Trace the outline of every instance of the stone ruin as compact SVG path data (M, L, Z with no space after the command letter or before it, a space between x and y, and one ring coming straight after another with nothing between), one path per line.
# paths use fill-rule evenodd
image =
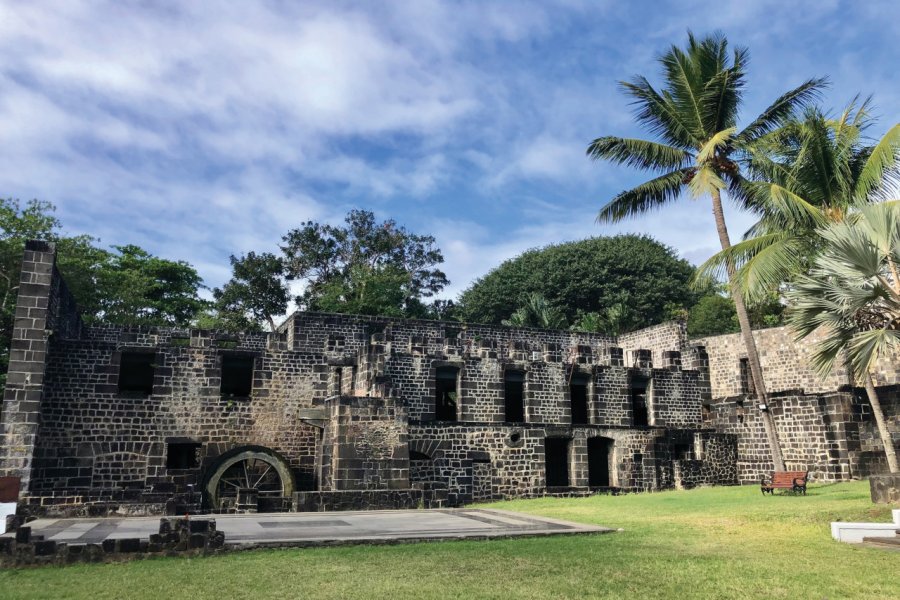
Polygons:
M19 478L19 515L176 514L459 506L467 503L514 497L644 491L751 482L770 469L764 435L734 335L688 341L682 323L670 323L619 336L432 321L296 312L272 334L232 334L208 330L84 325L55 265L55 248L47 242L29 242L24 257L6 389L0 417L0 476ZM836 480L864 475L883 464L867 405L843 372L824 382L812 379L803 353L781 329L758 331L776 419L789 468L809 468L818 479ZM900 437L896 363L887 362L879 380L895 436Z

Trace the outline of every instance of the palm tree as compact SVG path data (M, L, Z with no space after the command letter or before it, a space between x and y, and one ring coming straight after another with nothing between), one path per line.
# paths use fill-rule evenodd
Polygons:
M861 207L844 222L833 224L819 231L825 245L809 274L798 276L794 289L788 292L788 298L794 303L790 310L789 322L801 339L819 328L824 328L825 338L817 345L812 364L820 374L827 375L841 355L856 379L864 384L884 447L890 472L900 472L896 454L874 384L872 373L877 359L900 347L900 276L897 269L900 264L900 202L895 201Z
M863 132L872 124L868 99L858 106L855 98L836 120L829 118L816 108L810 108L754 145L747 162L754 181L745 185L760 219L745 235L742 241L712 257L697 269L700 278L720 276L729 262L737 267L737 277L746 300L752 302L768 296L796 274L808 272L821 244L817 229L842 220L851 206L881 199L882 192L900 181L900 171L896 167L900 146L900 124L895 124L879 142L870 145Z
M725 251L731 246L722 208L722 192L727 188L734 200L745 206L753 202L746 192L737 159L762 137L779 127L796 110L815 98L826 81L822 79L811 79L780 97L740 132L736 125L744 84L744 71L748 58L747 49L739 47L729 56L727 39L719 33L698 41L690 32L686 50L673 46L659 58L664 70L665 86L659 92L641 75L620 84L625 93L632 98L637 121L646 127L658 141L606 136L595 139L586 151L593 160L604 159L658 174L653 179L620 193L602 208L598 215L598 222L616 222L678 200L686 187L694 197L709 196L720 244ZM732 263L726 267L759 404L767 409L767 393L746 307ZM784 471L784 463L770 411L763 410L763 420L775 469Z
M548 329L564 329L568 327L565 315L558 308L554 306L542 295L538 293L531 293L525 298L525 303L512 314L510 318L502 321L502 325L518 327L536 327Z

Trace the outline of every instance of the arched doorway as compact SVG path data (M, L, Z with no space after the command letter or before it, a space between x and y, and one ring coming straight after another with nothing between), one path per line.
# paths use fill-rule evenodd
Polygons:
M213 511L224 512L235 508L238 500L238 492L242 490L255 490L258 500L260 513L272 510L276 500L292 496L295 488L294 477L286 460L277 453L267 448L258 446L245 446L236 448L220 456L206 474L203 488L205 504Z

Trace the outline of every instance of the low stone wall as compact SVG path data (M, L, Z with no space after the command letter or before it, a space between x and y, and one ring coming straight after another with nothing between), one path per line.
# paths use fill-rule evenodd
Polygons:
M402 490L358 490L315 492L298 492L294 494L293 510L300 512L313 512L392 509L438 508L445 506L447 498L447 490L431 489L406 489Z
M215 519L162 518L160 522L159 533L151 535L149 541L136 538L108 539L99 544L68 544L46 539L41 535L32 534L31 528L26 525L17 528L14 536L0 538L0 567L14 567L56 564L60 565L82 562L108 562L162 555L170 556L207 554L223 550L225 537L223 532L217 531Z

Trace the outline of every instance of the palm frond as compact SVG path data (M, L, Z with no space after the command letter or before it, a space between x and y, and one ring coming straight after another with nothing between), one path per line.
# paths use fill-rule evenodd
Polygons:
M701 148L697 155L697 163L700 164L707 162L713 158L718 150L726 146L736 131L736 128L732 127L716 132Z
M676 200L684 184L685 179L692 171L691 167L676 170L645 182L629 190L621 192L601 209L596 220L600 223L614 223L630 217L644 213Z
M886 353L900 345L900 331L892 329L874 329L856 333L847 346L847 359L856 377L860 379L869 373L877 357Z
M900 122L891 128L873 148L868 158L862 166L854 191L855 201L860 202L867 202L872 194L878 190L887 189L900 184L900 169L898 165L900 161Z
M630 82L620 82L619 86L627 95L631 96L635 119L647 128L649 132L671 145L683 148L692 148L698 146L698 140L690 127L689 120L678 111L677 107L655 90L646 78L641 76L637 76Z
M788 189L775 183L760 182L754 186L758 194L765 197L771 210L780 213L785 217L785 221L791 222L795 229L813 229L827 225L828 220L819 208L813 205L804 198Z
M716 191L726 188L725 183L714 169L707 165L703 165L694 171L694 175L690 180L688 186L694 198L712 194Z
M751 123L736 136L736 141L742 145L748 144L767 132L771 131L783 123L796 110L819 98L823 89L829 84L827 78L815 78L808 80L799 86L789 91L778 98Z
M646 170L667 171L688 166L693 157L687 152L678 148L645 140L605 136L594 140L587 149L587 155L594 160L607 159L617 164L621 164Z

